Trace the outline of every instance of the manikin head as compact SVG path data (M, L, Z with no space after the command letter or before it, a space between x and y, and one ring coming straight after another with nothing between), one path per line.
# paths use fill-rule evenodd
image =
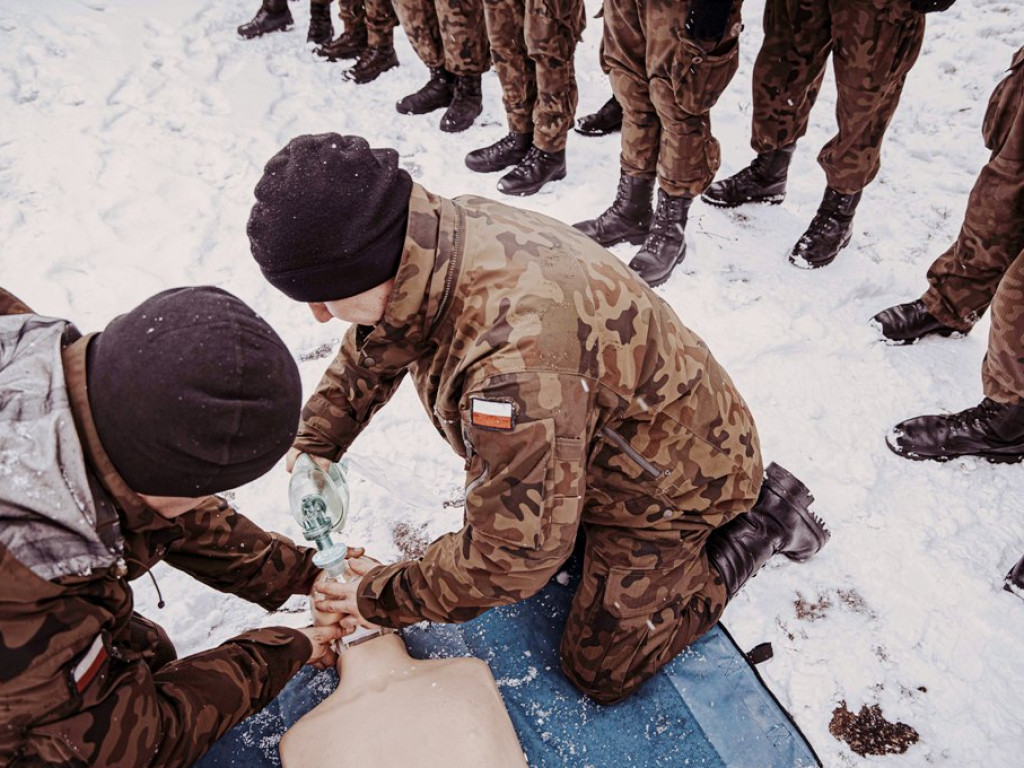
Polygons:
M194 507L198 498L249 483L269 470L289 448L297 431L301 401L301 384L295 360L279 336L245 302L222 290L213 287L176 288L157 294L126 314L114 319L104 331L90 340L87 355L87 389L91 413L102 446L125 483L165 517L174 517Z
M361 325L374 325L382 317L403 252L412 182L408 173L398 167L398 154L392 149L371 149L364 138L332 134L298 136L272 158L255 190L256 200L247 227L252 253L268 281L288 296L309 305L316 319L325 323L333 317Z

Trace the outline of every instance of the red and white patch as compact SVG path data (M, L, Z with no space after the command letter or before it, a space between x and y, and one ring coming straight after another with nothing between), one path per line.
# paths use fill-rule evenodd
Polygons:
M108 653L103 642L102 635L97 635L90 647L82 658L75 666L72 672L73 681L79 693L83 692L94 678L108 658Z
M513 429L515 420L515 409L512 403L471 398L471 423L475 426L490 429L509 431Z

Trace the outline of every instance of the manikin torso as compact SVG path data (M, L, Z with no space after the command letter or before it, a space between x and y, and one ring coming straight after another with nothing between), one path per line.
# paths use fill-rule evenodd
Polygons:
M387 634L341 651L337 666L341 682L335 692L295 724L282 738L280 750L284 768L410 768L523 768L527 765L512 725L487 664L471 658L420 660L411 658L398 634Z

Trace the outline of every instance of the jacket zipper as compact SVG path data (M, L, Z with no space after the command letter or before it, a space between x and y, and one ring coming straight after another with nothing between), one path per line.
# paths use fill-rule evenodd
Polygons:
M634 461L647 473L654 478L659 478L664 474L668 474L667 470L663 472L660 468L648 460L629 444L625 438L611 428L606 426L602 430L602 434L604 435L614 443L628 456Z
M444 288L437 312L431 324L431 331L438 322L442 316L446 308L452 289L455 275L455 271L459 250L459 237L464 226L462 212L456 206L455 210L457 221L456 227L454 228L452 254L446 275Z

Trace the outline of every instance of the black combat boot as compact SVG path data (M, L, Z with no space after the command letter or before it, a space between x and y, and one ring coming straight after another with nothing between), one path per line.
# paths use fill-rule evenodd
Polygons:
M498 180L497 189L506 195L525 196L535 194L548 182L560 180L566 176L565 149L555 152L547 152L533 145L516 167Z
M263 0L260 8L251 21L238 27L237 31L240 36L247 39L258 37L271 32L287 30L293 25L293 19L287 4L287 0Z
M532 146L533 134L525 133L510 133L493 144L470 152L465 156L465 163L468 168L474 171L484 173L499 171L511 166L516 166L523 160Z
M360 56L355 65L344 73L345 79L352 80L358 84L366 84L376 79L384 72L398 66L399 64L393 45L385 46L368 46Z
M307 41L321 46L331 43L334 33L329 4L323 4L310 2L310 20L307 35Z
M712 533L708 540L706 548L709 559L722 577L730 599L735 596L746 582L775 554L782 554L791 560L800 562L808 560L828 542L830 534L823 522L810 510L813 498L806 486L781 466L772 463L768 466L759 497L753 508Z
M640 245L647 236L653 216L652 199L655 181L654 177L635 177L620 171L620 178L615 199L612 205L595 219L578 222L572 226L605 247L624 242Z
M660 285L668 279L676 265L683 261L686 252L685 231L689 208L693 198L682 196L672 196L659 189L657 205L649 231L640 250L628 265L653 288Z
M316 49L315 53L333 62L334 61L357 58L361 55L367 46L367 30L365 26L360 26L344 32L332 41Z
M875 315L872 320L886 340L899 345L912 344L924 337L932 335L948 337L954 334L963 335L967 333L943 324L928 312L922 299L890 307Z
M451 133L461 132L469 128L482 111L481 75L476 75L456 76L454 88L454 94L448 107L441 119L439 127L441 131Z
M854 214L862 193L843 194L827 186L822 202L808 228L796 243L789 257L791 263L802 268L811 269L823 267L833 262L840 250L850 242L852 235L852 223Z
M953 414L925 415L906 420L896 425L886 439L887 444L893 452L907 459L945 461L961 456L980 456L994 463L1015 463L1024 459L1024 404L1002 404L985 397L979 405Z
M597 112L589 114L578 120L574 130L585 136L602 136L621 130L623 115L622 107L613 95Z
M748 203L759 203L778 204L784 201L787 183L788 170L795 147L795 143L787 147L759 154L750 165L730 177L711 184L701 197L705 202L718 207L732 208Z
M1024 557L1022 557L1009 572L1005 578L1004 585L1004 589L1020 597L1024 598Z
M454 95L455 82L456 78L442 67L430 68L430 78L424 86L415 92L406 96L396 103L396 110L403 114L427 114L450 104Z

